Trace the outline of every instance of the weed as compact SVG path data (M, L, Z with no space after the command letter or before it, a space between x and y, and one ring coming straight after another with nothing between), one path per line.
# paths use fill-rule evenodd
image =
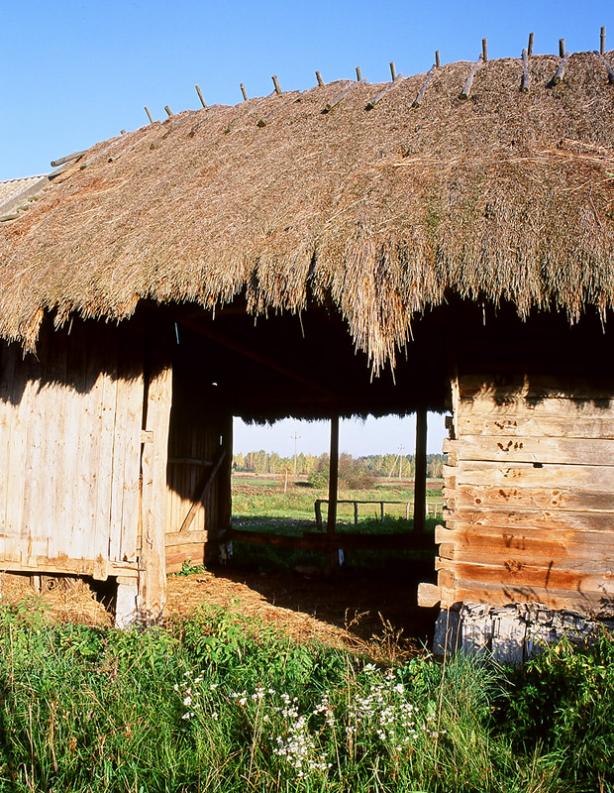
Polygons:
M612 644L606 635L595 647L579 650L565 644L545 652L521 670L502 669L487 658L452 658L444 667L424 651L409 657L393 650L385 664L315 644L298 644L271 628L226 610L205 608L188 621L128 632L49 623L43 611L4 608L0 610L0 791L81 793L217 791L223 793L266 791L398 792L403 791L506 793L543 793L612 790L611 757L614 689ZM399 638L383 625L384 643L391 645Z

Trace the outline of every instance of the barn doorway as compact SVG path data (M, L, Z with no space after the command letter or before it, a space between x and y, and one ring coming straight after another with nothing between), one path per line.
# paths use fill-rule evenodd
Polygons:
M253 319L242 306L230 307L211 317L188 307L174 316L174 413L182 425L190 415L185 447L172 445L170 458L185 479L186 460L199 456L214 469L224 447L190 449L200 417L209 417L201 429L213 439L232 439L216 481L232 482L226 511L221 489L202 508L219 505L204 516L207 550L204 566L218 577L214 587L246 585L268 604L320 616L339 625L356 624L365 636L381 627L380 616L402 625L408 635L421 635L434 624L434 615L417 607L417 582L434 580L434 524L441 513L441 483L416 500L413 480L424 481L427 473L414 478L415 430L417 412L426 418L427 410L434 411L431 419L439 428L429 453L440 453L444 411L448 408L449 387L444 335L433 330L421 335L409 354L399 350L395 369L374 372L367 356L357 351L340 315L317 306L300 315L275 315ZM274 433L281 420L307 421L288 433L289 449L276 451L265 443L254 443L251 448L236 446L237 419L224 431L223 422L239 416L248 424L263 426L263 433ZM336 502L335 539L330 538L331 421L339 426L339 487ZM401 422L389 443L363 453L346 449L347 431L378 438L387 422ZM188 487L178 475L172 480L173 499L191 500L209 480L194 470ZM308 426L319 426L323 441L316 453L308 455L302 447ZM427 531L413 532L415 502L429 508ZM370 416L364 426L350 416ZM175 531L183 545L186 541L186 531ZM424 465L443 464L441 459L424 461ZM179 513L185 515L188 504L181 501ZM171 439L176 433L171 415ZM204 362L195 371L194 360Z
M339 423L339 463L334 544L330 545L328 531L331 421L311 422L289 419L265 425L247 424L235 418L233 430L234 448L232 472L232 527L229 540L222 546L224 569L219 573L251 588L267 601L312 615L367 638L383 629L385 624L412 636L425 636L432 623L431 615L416 607L417 583L434 577L434 527L442 518L443 416L432 412L428 418L427 470L424 527L418 534L414 531L416 415L341 419Z

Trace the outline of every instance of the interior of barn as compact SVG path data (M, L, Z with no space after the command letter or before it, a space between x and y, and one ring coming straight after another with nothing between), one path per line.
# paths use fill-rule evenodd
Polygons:
M465 374L489 372L490 383L508 384L519 378L540 383L550 376L571 395L579 395L578 384L584 377L591 385L588 393L611 392L611 378L608 372L600 373L599 362L605 357L611 334L595 313L570 326L567 316L535 312L524 322L511 307L463 303L452 299L446 307L434 310L415 321L406 350L399 353L393 367L374 373L367 357L353 348L351 338L337 312L325 307L309 307L300 315L276 314L256 318L249 315L241 301L212 315L191 307L179 306L167 311L167 334L171 336L176 393L196 387L198 408L205 415L235 414L249 421L264 422L287 416L312 419L369 414L406 414L431 410L444 413L452 411L452 380L459 371ZM426 560L408 562L403 573L395 579L396 593L403 591L404 627L411 632L427 636L433 623L433 611L415 609L418 582L434 581L436 548L434 534L418 535L410 531L406 537L380 537L381 553L392 548L430 551ZM285 538L263 533L253 533L251 538L229 526L230 507L216 524L217 538L208 535L208 562L215 563L222 547L228 576L237 574L227 551L230 542L283 546ZM316 525L314 535L286 542L288 548L302 547L317 552L343 545L350 548L353 538L318 537ZM295 602L297 589L326 590L329 584L318 580L310 569L308 586L298 579L296 589L276 580L278 593L285 592L288 602ZM348 603L357 595L342 574L335 584L336 598L327 597L328 605L340 595ZM378 582L372 574L360 584L377 597ZM390 577L378 586L391 602ZM194 361L200 358L208 362L196 375ZM316 608L324 605L312 597L306 601ZM270 593L271 576L260 588ZM223 489L230 494L227 477Z

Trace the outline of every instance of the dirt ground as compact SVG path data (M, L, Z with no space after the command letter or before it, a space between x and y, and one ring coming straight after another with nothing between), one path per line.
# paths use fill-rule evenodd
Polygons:
M170 576L168 580L167 614L169 619L188 616L204 603L221 606L272 625L299 641L317 640L332 646L386 655L397 652L406 652L428 640L434 621L433 611L416 607L416 582L412 576L344 572L330 577L301 574L293 571L260 572L256 570L232 568L183 576ZM86 581L70 579L43 579L40 595L34 591L27 576L1 574L0 579L1 602L29 604L41 600L53 619L97 625L112 625L112 616ZM99 587L98 595L104 595L104 587Z

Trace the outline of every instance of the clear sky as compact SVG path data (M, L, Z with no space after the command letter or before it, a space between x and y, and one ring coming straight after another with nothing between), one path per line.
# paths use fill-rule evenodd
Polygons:
M353 76L354 67L360 64L364 78L374 82L389 79L388 62L393 59L400 73L409 74L428 70L438 47L444 61L477 58L482 35L488 37L490 56L519 56L530 31L535 31L535 52L556 52L559 37L565 37L569 51L597 48L600 24L610 26L610 47L614 46L614 4L611 0L557 1L439 0L435 3L406 0L309 0L305 2L274 0L215 2L201 0L1 0L0 5L0 56L2 63L0 146L0 179L47 171L50 160L145 123L144 104L159 118L166 103L176 112L198 105L193 83L199 82L209 103L234 103L240 100L239 82L244 82L250 95L262 95L272 91L271 74L278 74L283 88L302 89L314 85L314 70L319 68L326 80Z
M299 436L296 442L298 452L317 454L329 451L330 437L330 423L325 421L310 422L287 419L271 425L247 425L239 419L235 419L233 443L235 451L244 452L260 450L275 451L284 457L294 454L294 434ZM402 418L394 416L375 418L371 416L364 420L357 418L340 421L339 442L340 452L359 456L373 454L394 453L413 454L415 450L415 415ZM427 453L441 453L443 440L447 435L444 425L444 415L428 414Z
M304 2L273 0L214 2L204 0L4 0L0 3L0 56L3 66L0 137L0 179L47 172L51 160L146 123L143 106L147 104L158 119L167 103L175 112L199 106L193 83L200 83L208 103L238 103L242 81L252 97L272 91L271 75L278 74L283 89L305 89L315 84L314 70L319 68L325 80L353 77L355 66L360 65L364 79L375 82L389 79L388 63L393 59L401 75L427 71L438 48L444 62L477 58L483 36L487 36L490 57L519 56L530 31L535 31L535 53L558 51L558 39L564 36L569 51L596 49L601 24L610 28L609 49L614 45L614 0L507 0L442 0L420 3L409 0L311 0ZM356 454L398 450L400 445L413 445L413 420L388 419L341 425L341 448ZM281 424L270 430L244 428L237 423L235 434L237 449L270 448L287 454L290 435L298 431L304 451L324 451L328 446L328 428L322 425ZM441 417L430 420L430 451L440 451L443 434Z

